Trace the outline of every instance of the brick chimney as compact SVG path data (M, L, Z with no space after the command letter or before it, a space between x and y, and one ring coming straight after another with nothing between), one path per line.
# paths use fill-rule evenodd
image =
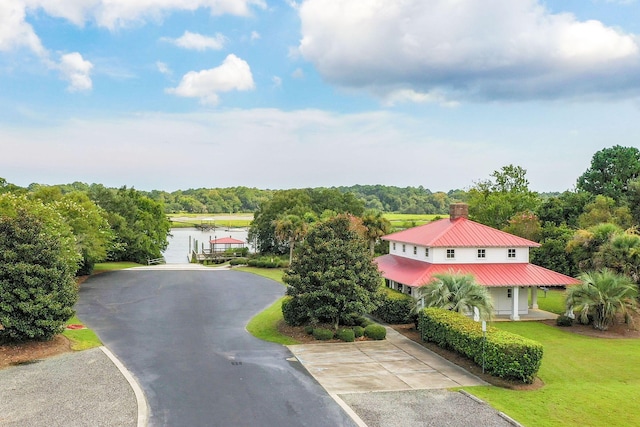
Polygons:
M451 203L449 209L450 221L453 221L459 218L468 218L468 204L464 203Z

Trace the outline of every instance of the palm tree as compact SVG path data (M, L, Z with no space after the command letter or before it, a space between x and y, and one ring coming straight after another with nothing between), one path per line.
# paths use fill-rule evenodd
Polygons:
M425 307L436 307L459 312L464 314L473 313L477 310L480 318L486 320L490 319L493 312L493 304L492 299L487 288L477 283L472 275L459 273L445 273L434 275L431 281L427 284L420 287L419 291L424 303Z
M285 215L273 221L276 236L279 240L288 242L290 251L289 265L291 264L293 256L294 244L303 238L307 231L307 223L300 217L296 215Z
M624 315L626 322L630 321L630 312L637 309L636 297L638 292L637 287L627 276L618 274L606 268L598 272L583 273L580 277L582 284L572 287L567 290L566 304L567 312L580 311L580 321L587 324L589 315L593 316L593 328L604 331L615 322L616 315L620 313Z
M375 244L379 238L389 233L392 224L387 219L383 217L381 211L368 211L363 215L362 220L363 224L366 228L365 234L369 242L369 246L371 254L374 255Z

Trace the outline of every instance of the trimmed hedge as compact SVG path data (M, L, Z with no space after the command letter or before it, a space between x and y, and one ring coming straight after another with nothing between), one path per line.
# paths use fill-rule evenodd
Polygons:
M363 336L364 334L364 328L360 326L354 326L353 329L354 334L355 338L359 338Z
M373 316L388 324L404 324L413 322L412 313L416 301L410 296L394 290L388 289L382 295L382 303L376 310L371 313Z
M247 265L249 260L248 259L248 258L243 257L241 258L235 258L230 260L229 263L232 266L243 265Z
M288 261L284 260L274 257L273 258L269 257L261 257L259 258L253 258L248 260L247 265L252 267L265 268L285 268L289 266Z
M487 327L484 360L485 371L497 377L531 383L541 364L543 353L543 348L541 344L533 340L492 327ZM483 359L483 334L481 328L481 324L459 313L436 308L428 308L419 311L419 321L421 337L424 341L433 342L443 348L454 351L467 357L482 367Z
M354 330L352 329L339 329L336 334L336 338L340 339L341 341L348 342L354 342L355 338Z
M377 324L371 324L364 328L364 336L374 340L384 340L386 337L386 331L385 327Z
M332 330L324 328L314 328L313 333L314 338L318 340L329 340L333 338L334 337L334 333Z

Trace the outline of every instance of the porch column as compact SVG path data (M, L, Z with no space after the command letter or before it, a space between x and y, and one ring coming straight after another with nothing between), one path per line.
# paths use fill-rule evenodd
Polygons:
M512 313L510 317L510 319L516 321L520 320L519 313L518 315L519 297L519 287L515 285L512 289Z
M533 286L532 288L531 286L531 308L534 309L538 309L537 297L537 293L538 289L537 286Z

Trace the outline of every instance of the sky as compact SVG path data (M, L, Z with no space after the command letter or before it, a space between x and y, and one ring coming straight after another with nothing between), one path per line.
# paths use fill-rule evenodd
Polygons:
M125 186L147 191L242 186L270 189L364 185L422 186L435 192L469 188L509 163L526 169L532 191L570 191L597 151L616 145L640 147L640 0L1 0L0 5L0 177L16 185L42 184L99 183L109 187Z

